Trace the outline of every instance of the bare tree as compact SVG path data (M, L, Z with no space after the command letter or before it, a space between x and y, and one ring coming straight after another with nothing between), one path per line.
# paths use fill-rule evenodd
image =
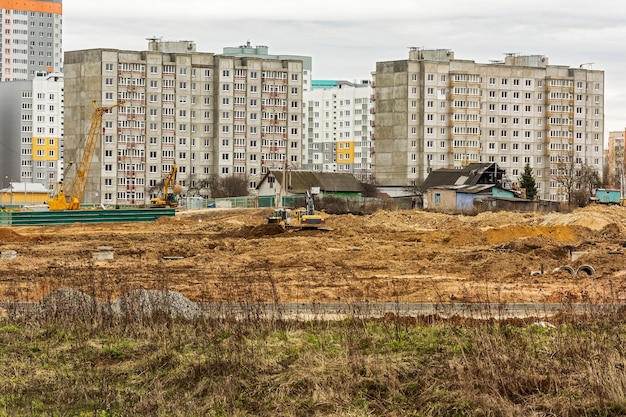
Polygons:
M207 187L212 198L236 197L249 195L248 186L248 182L246 177L232 175L228 177L221 177L214 175L207 180Z
M558 190L558 194L565 195L569 207L571 207L573 194L576 184L575 170L576 166L573 149L572 151L571 149L563 154L558 156L558 161L556 164L556 174L553 175L553 180L557 182Z
M377 185L373 182L360 182L363 191L362 195L365 197L377 197L378 193Z
M154 185L147 188L147 191L149 195L158 195L162 190L164 185L164 181L163 179L159 181Z
M598 169L583 162L581 158L577 157L571 149L563 155L559 156L559 160L556 165L557 171L553 178L558 184L560 194L565 195L569 208L574 204L580 206L584 206L588 204L596 189L601 186L601 181Z
M575 202L580 206L584 206L589 203L596 190L602 186L602 182L598 170L592 166L585 164L584 163L576 173L576 179L577 179L575 195Z
M192 178L190 182L190 185L187 191L188 196L197 197L195 196L206 197L209 193L209 189L210 179L207 177L194 177L192 173Z

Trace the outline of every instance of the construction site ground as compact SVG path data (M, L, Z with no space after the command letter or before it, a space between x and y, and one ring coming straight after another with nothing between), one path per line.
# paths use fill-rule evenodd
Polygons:
M114 300L122 294L137 288L173 290L196 302L234 301L239 302L346 302L526 302L530 303L621 302L626 299L626 207L593 205L567 213L533 213L501 212L472 215L450 215L419 211L378 211L369 215L327 215L327 226L333 230L283 231L279 226L266 224L270 209L249 209L227 210L214 209L178 211L175 217L165 217L151 223L77 224L61 226L0 227L0 302L39 301L54 289L70 287L94 296L101 301ZM98 259L105 248L112 251L113 259Z

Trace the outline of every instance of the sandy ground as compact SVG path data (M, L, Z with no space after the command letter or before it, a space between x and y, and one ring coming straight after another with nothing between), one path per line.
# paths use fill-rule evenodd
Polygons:
M328 216L329 231L283 231L265 223L270 210L182 210L174 217L147 223L0 228L0 251L17 251L15 259L0 259L0 301L37 301L56 288L73 287L106 302L136 288L175 290L194 301L339 302L439 302L462 301L517 302L610 302L626 300L626 270L625 253L626 207L593 206L565 214L485 213L474 216L455 216L415 211L379 212L364 216ZM112 247L113 259L97 260L94 255L101 246ZM575 273L554 270L569 265Z

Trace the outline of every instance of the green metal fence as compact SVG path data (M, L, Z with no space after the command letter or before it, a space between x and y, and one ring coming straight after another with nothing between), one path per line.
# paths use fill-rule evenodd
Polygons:
M254 208L258 207L257 202L257 197L251 196L247 197L235 197L229 198L207 199L205 207L214 208L216 207L221 208Z
M171 217L175 216L175 209L169 208L155 208L153 209L138 209L92 210L58 211L6 212L0 212L0 225L22 226L31 225L57 225L77 223L110 223L133 222L149 222L165 216Z

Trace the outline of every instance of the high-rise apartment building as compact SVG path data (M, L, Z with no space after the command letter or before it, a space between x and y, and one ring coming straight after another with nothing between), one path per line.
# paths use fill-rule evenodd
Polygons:
M368 181L371 175L372 122L373 115L371 82L367 81L356 83L345 81L321 81L313 80L312 90L304 91L303 168L314 171L350 173L362 181Z
M55 182L61 179L63 154L63 108L64 88L63 75L59 73L43 73L36 73L32 80L0 82L0 177L6 182L33 182L40 183L52 190Z
M33 79L37 73L62 72L63 55L62 50L62 0L0 0L0 14L2 25L0 37L2 48L0 63L0 81L8 81Z
M5 182L39 182L47 186L54 183L60 175L62 154L62 96L63 92L62 61L62 0L0 0L0 20L1 24L0 39L2 46L0 53L0 178Z
M624 174L625 176L624 168L626 165L626 158L625 147L626 131L612 131L614 132L609 132L606 153L606 159L605 163L606 167L606 184L610 187L616 187L621 189L624 185Z
M83 201L87 203L118 204L145 204L160 191L158 185L166 176L175 162L178 166L178 179L184 195L190 195L202 188L202 184L216 176L238 176L246 179L251 191L268 169L282 167L286 162L297 167L301 164L303 61L296 59L278 59L262 55L240 57L197 52L194 42L165 42L151 38L147 51L130 51L107 49L72 51L65 53L65 156L75 158L81 154L80 139L88 131L93 99L101 106L108 106L124 99L124 104L103 115L103 139L96 147ZM69 179L76 174L68 170Z
M302 61L302 87L305 92L312 88L312 59L310 56L275 54L269 54L269 47L261 45L252 46L249 40L246 44L235 47L224 47L222 55L224 55L242 58L258 58L280 60L295 60Z
M515 184L527 163L533 168L540 199L566 200L562 186L556 178L563 175L560 171L573 160L575 169L587 164L602 173L604 121L604 71L590 69L585 63L579 67L549 65L547 57L538 55L524 56L509 54L501 61L482 64L469 60L455 59L452 51L411 48L408 60L377 63L374 78L375 114L375 153L373 159L373 174L377 184L391 186L420 185L432 169L462 167L474 162L496 163L507 172L509 179Z

